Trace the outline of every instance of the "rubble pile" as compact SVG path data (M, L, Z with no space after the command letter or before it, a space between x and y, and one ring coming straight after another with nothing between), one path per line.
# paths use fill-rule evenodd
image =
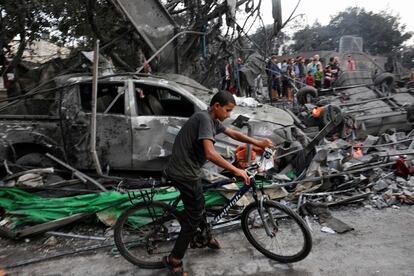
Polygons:
M414 178L412 174L414 169L413 148L413 139L410 133L395 132L377 137L369 135L363 142L347 141L339 139L329 143L325 138L324 143L316 147L316 153L309 166L301 183L296 186L294 193L301 194L309 190L330 191L345 191L349 194L352 189L353 197L365 194L371 204L376 207L381 208L402 203L413 204L413 184ZM337 196L331 193L327 199L332 201Z
M264 188L271 197L285 200L287 204L294 206L305 216L311 214L321 217L321 212L314 209L325 208L359 202L367 208L383 208L388 207L397 208L402 204L414 204L414 154L412 133L390 132L377 137L369 135L362 141L349 141L338 139L330 141L325 137L315 149L314 155L307 169L296 177L290 164L278 172L272 169L263 175ZM0 191L2 214L1 226L3 235L13 238L22 238L35 233L44 232L91 216L98 213L98 218L106 225L111 226L121 211L132 203L136 203L143 199L139 196L132 202L130 194L122 193L122 179L94 178L83 174L72 168L73 179L66 180L61 178L56 179L56 171L62 172L61 167L32 169L15 173L11 173L8 162L3 162L9 173L0 183L2 187ZM209 193L206 197L206 203L210 206L224 203L229 194L237 190L237 186L233 186L227 191L220 191L223 195ZM160 190L157 195L157 200L170 200L178 195L177 191L171 190ZM22 226L44 223L42 230L18 227ZM29 192L48 194L49 199ZM209 175L210 182L218 178ZM100 188L111 190L106 192L99 191ZM278 164L278 155L275 155L275 163ZM61 165L65 165L62 161L58 160ZM50 155L50 159L57 159ZM86 183L81 179L87 179Z

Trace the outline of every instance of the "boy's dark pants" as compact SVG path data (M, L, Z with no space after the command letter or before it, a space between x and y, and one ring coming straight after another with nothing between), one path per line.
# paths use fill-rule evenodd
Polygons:
M201 179L197 180L191 181L178 181L174 180L175 186L180 192L181 196L184 206L184 211L180 215L181 230L173 248L171 255L175 258L182 259L184 256L186 251L196 232L198 227L204 220L204 215L205 205L202 187Z

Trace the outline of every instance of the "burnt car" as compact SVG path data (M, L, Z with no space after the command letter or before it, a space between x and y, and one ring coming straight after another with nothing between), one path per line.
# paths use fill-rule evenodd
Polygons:
M181 127L193 113L207 108L207 103L214 93L188 77L177 75L120 74L100 77L97 86L96 113L96 150L100 163L105 171L160 171L168 160L175 137ZM54 79L54 88L40 89L30 92L18 99L0 107L0 159L23 165L42 166L51 161L43 155L50 153L78 169L91 170L95 168L91 152L91 147L92 93L93 89L92 75L64 75ZM259 109L246 108L237 106L233 115L225 124L230 124L240 113L250 118L251 135L270 138L278 145L286 141L299 147L307 143L308 139L294 124L292 117L284 111L270 106L264 106ZM237 143L220 135L216 147L223 156L232 159L232 153Z

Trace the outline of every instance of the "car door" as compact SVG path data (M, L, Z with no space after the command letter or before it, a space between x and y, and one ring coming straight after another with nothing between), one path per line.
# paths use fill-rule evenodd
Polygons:
M135 107L131 112L133 155L133 164L135 169L157 171L162 169L166 163L171 152L175 137L180 129L188 119L197 109L195 103L188 97L178 91L171 88L164 83L160 82L158 86L153 84L149 85L142 82L132 82L130 90L135 103Z
M131 123L128 104L129 99L126 93L128 87L126 82L119 81L115 82L100 82L98 86L96 125L96 150L103 170L109 169L126 170L132 169L132 154ZM92 114L91 110L92 88L92 83L84 83L79 86L81 104L80 108L82 112L79 112L76 119L77 125L72 127L83 127L83 133L77 132L72 129L72 133L79 133L77 138L79 141L74 149L81 150L88 161L87 167L92 168L90 149L90 123ZM85 161L79 158L78 162L82 163ZM83 156L78 154L78 157Z

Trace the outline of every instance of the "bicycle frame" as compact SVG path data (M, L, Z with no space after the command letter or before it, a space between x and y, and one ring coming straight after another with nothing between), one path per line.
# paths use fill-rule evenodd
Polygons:
M248 192L252 189L253 198L256 202L259 201L257 194L257 185L254 177L251 177L249 185L244 184L242 188L232 197L220 211L220 213L215 216L212 221L208 223L210 227L216 225L223 217L227 215L230 209ZM225 180L221 181L208 185L203 186L203 193L211 189L219 187L225 185L230 184L235 182L232 180ZM181 196L178 196L171 205L175 209L181 199Z
M244 184L242 188L234 195L233 196L221 210L213 219L208 225L213 226L217 224L223 217L227 215L229 211L240 199L242 197L251 189L252 189L254 198L257 202L257 194L256 196L257 186L254 178L253 176L250 180L250 184L248 185ZM207 186L206 189L207 190L212 187ZM218 185L220 186L224 185L226 184L221 184L223 185Z
M221 210L220 213L215 216L212 221L208 222L208 228L212 229L212 226L217 225L222 218L227 215L229 210L251 189L252 189L252 194L255 201L259 203L259 214L263 222L267 235L273 237L274 233L271 231L266 219L265 220L264 207L264 203L267 198L263 196L258 200L257 193L257 185L254 177L251 177L249 185L244 184L242 188L235 194ZM213 187L221 186L230 183L226 182L222 182L220 183L216 183L205 187L204 190L205 191ZM273 216L270 211L266 214L271 217L271 223L274 228L278 228L274 221ZM264 195L264 191L262 188L262 194Z

